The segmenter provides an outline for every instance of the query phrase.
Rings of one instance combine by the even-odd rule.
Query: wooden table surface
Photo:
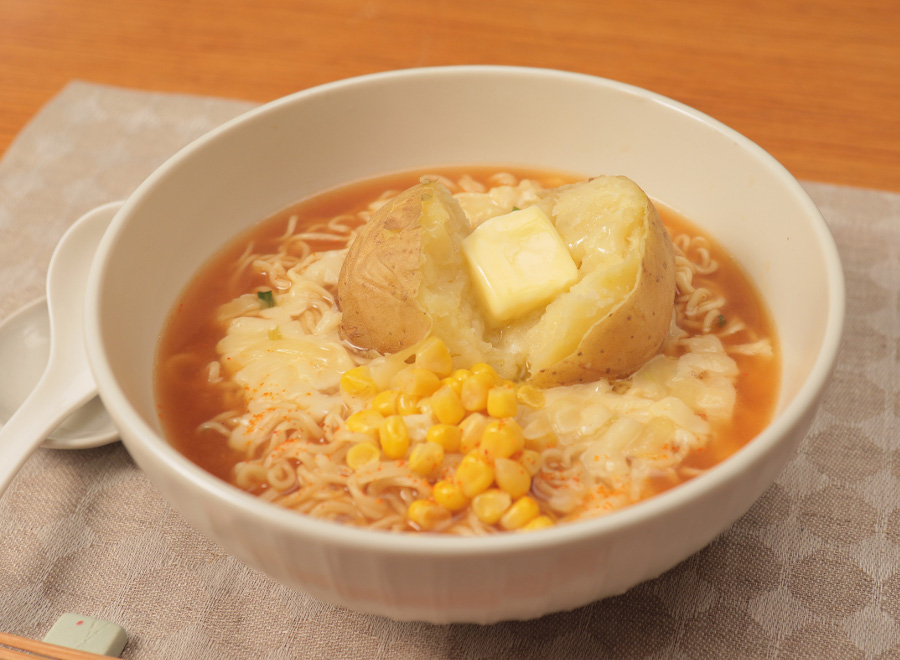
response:
[[[615,3],[597,0],[213,0],[0,0],[0,152],[4,151],[33,114],[72,78],[148,90],[203,94],[265,101],[327,81],[390,69],[453,64],[511,64],[564,69],[598,75],[648,88],[704,111],[755,140],[802,179],[900,191],[900,3],[895,0],[621,0]]]

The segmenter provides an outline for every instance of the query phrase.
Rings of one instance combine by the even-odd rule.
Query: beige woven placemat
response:
[[[751,511],[711,545],[666,574],[619,597],[532,621],[483,626],[401,623],[336,608],[279,586],[196,533],[164,502],[120,444],[77,452],[38,450],[0,500],[0,630],[40,639],[60,614],[72,611],[118,622],[130,632],[125,658],[581,658],[865,658],[900,657],[900,431],[900,195],[810,183],[807,187],[834,231],[846,269],[849,303],[843,354],[821,413],[795,459]],[[74,82],[53,99],[24,130],[0,162],[0,319],[41,293],[51,250],[66,227],[91,207],[124,197],[167,156],[195,137],[253,105],[245,102],[140,92]]]

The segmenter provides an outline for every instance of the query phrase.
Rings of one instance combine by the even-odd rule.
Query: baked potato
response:
[[[381,207],[361,229],[348,250],[338,281],[338,301],[342,314],[341,332],[345,339],[357,346],[386,354],[395,353],[424,339],[432,332],[439,335],[457,358],[457,362],[471,364],[480,360],[503,361],[505,357],[483,340],[484,324],[475,306],[461,253],[461,242],[471,231],[466,215],[448,190],[437,182],[425,181],[401,193]]]
[[[455,366],[465,367],[481,361],[489,363],[503,376],[545,387],[628,376],[658,352],[669,331],[675,292],[673,246],[654,206],[641,189],[626,177],[600,177],[550,190],[535,202],[557,233],[563,250],[577,267],[576,278],[565,280],[548,301],[525,309],[520,315],[498,321],[484,303],[484,284],[479,282],[470,251],[462,249],[474,233],[463,209],[447,189],[436,182],[424,182],[400,194],[377,211],[349,247],[338,283],[338,301],[343,314],[341,330],[346,339],[358,346],[387,354],[405,349],[433,334],[443,340],[453,354]],[[491,252],[502,253],[506,246],[499,244]]]
[[[564,187],[555,194],[553,213],[556,229],[569,246],[582,278],[566,292],[552,301],[528,333],[528,362],[532,384],[545,387],[560,384],[626,377],[658,353],[669,331],[674,306],[675,290],[674,247],[655,207],[636,183],[624,177],[598,177],[582,184]]]
[[[345,338],[356,345],[383,353],[394,353],[423,339],[432,327],[430,317],[416,299],[422,280],[422,224],[430,206],[425,202],[429,197],[443,195],[442,190],[417,186],[403,192],[380,208],[360,231],[348,252],[341,270],[338,287],[342,320],[341,331]]]

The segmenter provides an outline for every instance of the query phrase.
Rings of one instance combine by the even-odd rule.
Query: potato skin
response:
[[[432,184],[419,184],[401,193],[379,209],[361,229],[348,251],[338,280],[338,303],[342,313],[341,331],[345,339],[358,347],[376,350],[383,354],[396,352],[423,339],[430,330],[431,322],[429,315],[421,309],[416,299],[422,280],[422,229],[419,222],[425,197],[434,193]]]
[[[530,382],[536,386],[545,388],[553,386],[595,381],[601,378],[614,379],[627,377],[658,353],[668,334],[674,307],[675,287],[674,247],[654,205],[649,200],[645,234],[641,246],[641,268],[635,287],[629,295],[593,325],[573,352],[558,362],[532,374]]]

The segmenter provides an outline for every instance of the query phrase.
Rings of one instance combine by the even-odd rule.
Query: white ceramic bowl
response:
[[[836,357],[845,312],[842,272],[833,240],[818,210],[795,179],[767,153],[739,134],[691,108],[638,88],[599,78],[550,70],[478,66],[407,70],[341,81],[298,93],[256,109],[201,138],[164,163],[126,202],[103,239],[89,282],[87,308],[88,350],[102,397],[131,455],[164,495],[190,523],[235,556],[285,584],[349,608],[396,618],[442,622],[487,622],[527,618],[572,608],[621,592],[664,571],[703,547],[747,510],[784,467],[813,420]],[[265,503],[214,478],[176,452],[160,434],[152,388],[153,359],[160,328],[175,299],[197,268],[233,235],[301,197],[360,178],[422,166],[480,163],[539,166],[588,174],[624,174],[711,233],[744,264],[768,302],[779,330],[783,356],[783,381],[776,419],[754,441],[708,473],[661,495],[610,516],[535,533],[468,539],[378,533],[311,519]]]

